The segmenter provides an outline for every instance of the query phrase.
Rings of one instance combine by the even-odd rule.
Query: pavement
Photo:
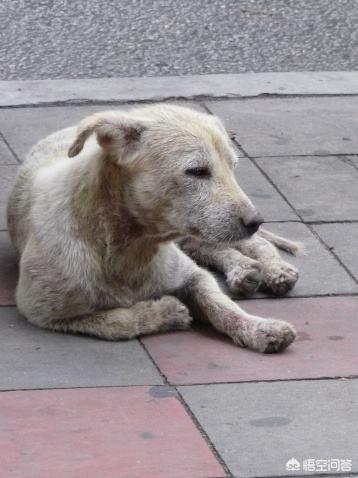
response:
[[[180,0],[128,0],[124,3],[113,0],[25,0],[3,0],[0,4],[0,48],[1,80],[123,77],[255,72],[270,71],[291,71],[356,70],[358,66],[358,2],[354,0]]]
[[[357,253],[358,233],[358,74],[321,74],[302,77],[298,74],[271,76],[230,75],[224,85],[213,77],[189,78],[185,84],[179,78],[167,79],[161,94],[157,79],[134,80],[133,89],[121,90],[121,80],[112,80],[115,87],[111,97],[107,80],[81,84],[70,82],[1,82],[0,137],[0,475],[5,478],[98,478],[158,478],[281,477],[314,475],[351,476],[358,475],[358,257]],[[262,355],[239,348],[209,327],[195,325],[190,331],[169,333],[116,344],[85,337],[52,333],[30,326],[15,309],[14,290],[17,278],[17,261],[6,231],[5,203],[19,164],[32,144],[52,131],[77,122],[89,113],[111,107],[127,108],[140,90],[139,102],[153,101],[150,84],[156,90],[154,99],[171,100],[218,115],[235,134],[240,162],[235,176],[265,217],[268,229],[305,242],[306,255],[287,259],[298,266],[301,274],[297,286],[287,297],[278,299],[259,294],[239,303],[250,312],[289,320],[299,331],[298,340],[282,354]],[[173,92],[180,88],[180,100]]]

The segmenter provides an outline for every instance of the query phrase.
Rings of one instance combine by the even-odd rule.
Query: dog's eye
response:
[[[211,173],[208,167],[195,167],[194,168],[190,168],[185,171],[185,174],[192,176],[194,176],[200,178],[204,178],[206,179],[211,177]]]

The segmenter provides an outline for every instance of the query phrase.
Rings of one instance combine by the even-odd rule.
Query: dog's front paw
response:
[[[299,276],[298,271],[295,267],[290,264],[286,262],[282,261],[271,265],[269,269],[264,271],[264,276],[263,283],[264,287],[272,293],[276,295],[285,295],[288,291],[292,289],[297,281]]]
[[[226,277],[226,281],[230,291],[234,295],[244,295],[246,296],[254,294],[258,289],[261,283],[263,277],[262,276],[261,265],[257,261],[253,261],[245,267],[238,266],[233,269],[227,273]]]
[[[166,296],[158,301],[158,306],[160,306],[160,314],[162,319],[162,323],[160,327],[160,331],[175,330],[184,330],[189,328],[192,321],[192,317],[191,317],[188,309],[181,301],[174,297],[170,296]]]
[[[296,336],[296,332],[293,326],[287,322],[273,319],[262,319],[256,323],[251,331],[249,342],[246,346],[263,353],[270,353],[281,352],[293,342]]]

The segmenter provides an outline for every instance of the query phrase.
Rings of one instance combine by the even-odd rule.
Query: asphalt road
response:
[[[313,70],[354,70],[358,68],[358,0],[127,0],[2,0],[0,4],[0,79],[89,78],[123,76],[146,76],[274,71]]]

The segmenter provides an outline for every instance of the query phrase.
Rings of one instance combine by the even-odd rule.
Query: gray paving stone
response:
[[[27,108],[2,109],[0,112],[0,129],[15,152],[20,160],[24,159],[27,152],[35,143],[49,134],[60,129],[76,124],[85,117],[95,112],[103,111],[111,109],[127,109],[134,106],[122,105],[106,105],[78,106],[52,107]],[[182,102],[176,101],[175,104],[182,104],[203,111],[203,109],[200,105],[193,102]]]
[[[358,154],[358,137],[356,133],[358,128],[358,119],[357,115],[358,103],[358,97],[311,97],[309,98],[284,98],[218,101],[206,102],[206,104],[213,113],[221,117],[230,129],[236,131],[238,140],[248,154],[254,156],[305,155],[346,154]]]
[[[278,221],[297,220],[298,216],[280,195],[255,165],[247,158],[241,158],[235,172],[236,177],[239,184],[249,196],[257,208],[259,209],[266,221]]]
[[[0,231],[0,306],[9,305],[14,305],[15,301],[14,294],[18,276],[18,258],[7,231]]]
[[[139,342],[135,340],[123,342],[108,342],[88,337],[61,334],[39,329],[29,324],[17,313],[15,308],[0,307],[0,390],[82,387],[163,384],[162,379]]]
[[[12,189],[15,179],[18,165],[14,164],[0,164],[0,230],[7,229],[6,218],[6,207],[9,195]]]
[[[334,157],[278,157],[274,158],[263,158],[257,159],[258,163],[289,201],[305,221],[326,221],[353,220],[358,219],[358,170],[342,158]]]
[[[23,160],[29,149],[38,141],[54,131],[76,124],[87,115],[96,112],[107,109],[111,109],[111,106],[80,106],[60,107],[26,108],[4,109],[0,110],[0,129],[13,149],[16,153],[20,160]]]
[[[332,248],[345,265],[356,278],[358,281],[358,256],[357,252],[358,236],[358,223],[336,223],[334,224],[322,224],[313,226],[314,229],[329,247]]]
[[[285,237],[303,242],[306,254],[294,257],[282,252],[282,256],[289,262],[298,267],[300,273],[300,277],[294,289],[287,295],[294,296],[305,296],[324,295],[346,293],[358,293],[358,286],[332,255],[303,223],[272,223],[264,226],[269,230]]]
[[[235,477],[255,477],[312,474],[308,471],[291,472],[286,470],[285,463],[294,456],[302,465],[304,459],[352,459],[352,472],[358,472],[357,424],[358,406],[356,398],[358,391],[358,380],[322,380],[320,381],[291,381],[268,383],[254,383],[189,386],[180,386],[180,391],[192,411]]]
[[[8,165],[17,164],[17,162],[13,155],[5,143],[0,139],[0,167],[3,165]]]

